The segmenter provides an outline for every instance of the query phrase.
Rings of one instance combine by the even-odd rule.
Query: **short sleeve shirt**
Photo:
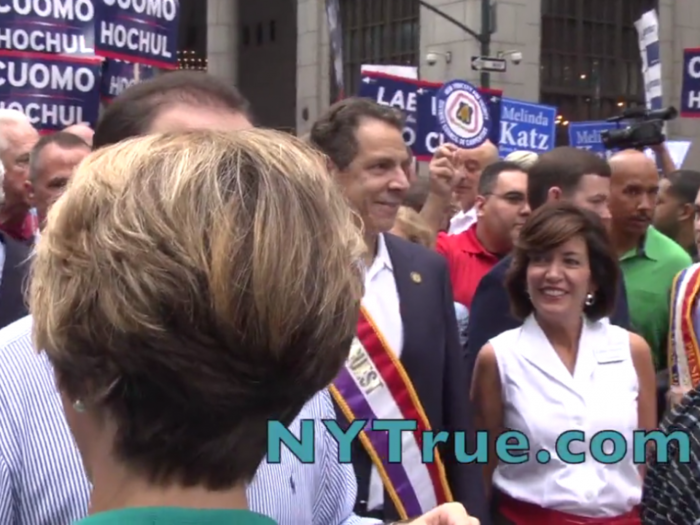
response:
[[[666,345],[668,333],[670,312],[669,308],[670,294],[673,281],[678,272],[693,264],[690,255],[680,246],[651,226],[647,232],[642,246],[626,253],[620,259],[620,265],[626,287],[632,330],[642,336],[651,348],[657,370],[664,369],[666,361]]]
[[[455,301],[469,308],[481,278],[487,274],[499,261],[500,257],[486,250],[480,242],[476,234],[476,224],[467,230],[456,235],[438,234],[436,245],[436,250],[447,259],[452,287]]]

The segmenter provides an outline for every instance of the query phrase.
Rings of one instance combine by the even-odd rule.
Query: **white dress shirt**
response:
[[[33,346],[31,337],[32,319],[28,316],[0,330],[0,525],[71,525],[87,515],[90,486],[84,472],[80,456],[65,420],[51,365],[45,355],[37,353]],[[247,490],[247,500],[251,510],[270,517],[281,525],[376,525],[379,521],[358,517],[352,513],[358,491],[352,465],[338,463],[338,444],[322,423],[325,419],[335,419],[335,410],[329,393],[324,390],[309,401],[289,427],[294,435],[300,436],[300,420],[313,419],[315,424],[315,446],[316,464],[302,464],[286,447],[282,447],[280,464],[262,463]]]
[[[456,235],[467,230],[476,222],[477,218],[476,208],[474,207],[466,211],[460,211],[452,217],[448,231],[448,235]]]
[[[398,293],[394,276],[392,263],[386,245],[384,236],[380,234],[378,240],[377,255],[365,275],[365,291],[362,301],[362,305],[374,321],[375,325],[382,334],[387,344],[397,357],[400,357],[403,344],[403,327],[400,313]],[[384,487],[377,469],[373,465],[371,473],[367,506],[368,510],[374,510],[383,506],[384,500]]]
[[[584,323],[574,373],[568,371],[534,318],[530,316],[520,328],[507,331],[490,340],[496,355],[502,387],[505,428],[523,432],[528,437],[531,453],[528,461],[521,464],[500,463],[493,474],[493,486],[513,498],[543,507],[581,516],[610,517],[627,513],[640,503],[642,482],[637,466],[633,461],[633,432],[638,429],[638,377],[632,360],[628,332],[604,320]],[[620,462],[612,464],[598,463],[590,454],[590,438],[605,429],[621,433],[627,441],[627,454]],[[581,430],[585,436],[585,442],[571,442],[568,449],[573,453],[586,453],[585,463],[570,464],[557,457],[555,444],[559,435],[570,430]],[[537,463],[535,455],[540,449],[551,453],[551,460],[545,464]],[[612,452],[613,444],[608,439],[602,447],[606,453]]]

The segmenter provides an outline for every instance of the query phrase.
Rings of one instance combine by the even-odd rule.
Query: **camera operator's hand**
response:
[[[666,146],[666,142],[665,141],[661,143],[650,147],[650,148],[654,153],[661,166],[662,171],[664,176],[668,176],[677,169],[674,163]]]

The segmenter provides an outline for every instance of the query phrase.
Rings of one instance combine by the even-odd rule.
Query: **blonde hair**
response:
[[[79,166],[67,189],[51,209],[35,255],[29,297],[36,347],[44,350],[54,366],[60,388],[70,399],[82,401],[91,410],[108,412],[119,429],[114,447],[117,457],[160,481],[175,479],[216,489],[251,479],[266,451],[267,420],[290,423],[307,400],[333,380],[346,358],[355,332],[362,287],[359,260],[365,247],[353,215],[318,154],[288,133],[249,129],[231,134],[203,131],[137,138],[94,152]]]
[[[435,244],[435,236],[420,215],[413,209],[407,206],[401,206],[398,211],[394,228],[394,233],[414,243],[419,244],[428,248],[433,248]]]
[[[504,161],[511,162],[518,165],[522,169],[527,171],[537,162],[538,158],[538,154],[530,151],[519,150],[510,153],[505,157]]]

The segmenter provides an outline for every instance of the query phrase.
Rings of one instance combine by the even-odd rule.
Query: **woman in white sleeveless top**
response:
[[[518,465],[495,459],[494,451],[484,473],[494,506],[496,525],[640,524],[638,507],[641,497],[643,466],[633,463],[633,431],[653,429],[656,423],[655,377],[650,348],[641,337],[609,323],[607,317],[613,309],[619,274],[618,265],[600,218],[572,204],[561,202],[544,206],[535,211],[522,230],[506,282],[513,312],[525,323],[490,340],[478,354],[471,393],[477,416],[477,427],[496,437],[505,430],[520,431],[529,439],[529,460]],[[628,451],[617,463],[605,464],[596,460],[591,452],[594,434],[608,430],[618,432]],[[572,465],[564,449],[557,447],[557,437],[570,430],[582,431],[583,440],[568,443],[570,453],[585,453],[585,461]],[[610,455],[619,444],[604,440],[601,450]],[[538,463],[537,454],[540,450],[551,458],[547,464]]]

